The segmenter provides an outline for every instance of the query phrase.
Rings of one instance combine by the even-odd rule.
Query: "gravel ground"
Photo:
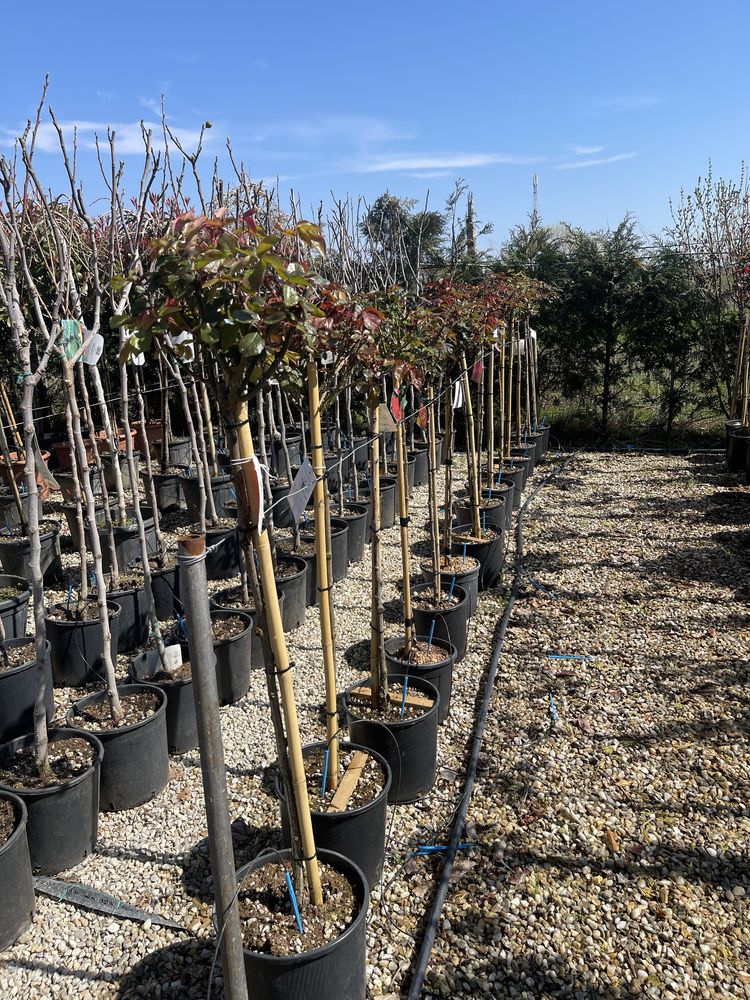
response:
[[[747,601],[745,551],[750,495],[701,459],[581,455],[535,500],[525,523],[528,577],[516,606],[501,663],[466,839],[478,845],[458,861],[425,988],[425,997],[512,996],[699,997],[748,996],[750,957],[745,894],[749,889],[746,842],[749,828],[745,630]],[[40,896],[33,926],[0,961],[0,996],[11,998],[205,997],[212,955],[210,878],[198,751],[172,759],[170,785],[154,801],[131,812],[101,815],[98,852],[66,876],[168,917],[186,928],[184,933],[94,914]],[[370,994],[393,998],[401,995],[439,861],[407,856],[417,843],[445,843],[460,790],[475,706],[507,589],[484,596],[471,625],[467,658],[455,669],[451,717],[441,729],[438,782],[425,801],[394,809],[383,886],[373,888],[368,942]],[[237,866],[278,840],[278,812],[269,780],[274,754],[263,675],[256,671],[247,697],[221,712]],[[367,655],[370,550],[335,589],[341,689],[361,677]],[[322,738],[322,678],[317,610],[308,609],[304,625],[288,636],[304,742]],[[401,569],[398,528],[385,532],[384,571],[389,635],[399,630]],[[427,489],[421,486],[414,496],[414,525],[426,520]],[[79,693],[59,691],[58,717]],[[586,660],[549,660],[550,653],[593,657]],[[222,995],[218,974],[212,996]]]

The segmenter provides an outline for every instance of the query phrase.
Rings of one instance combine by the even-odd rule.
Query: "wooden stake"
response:
[[[371,528],[372,581],[371,600],[371,643],[370,654],[371,696],[373,708],[377,708],[384,704],[387,687],[387,675],[385,661],[382,593],[381,543],[380,539],[381,521],[379,447],[380,436],[378,402],[370,408],[371,437],[370,452]]]
[[[434,393],[431,385],[427,387],[428,410],[428,469],[430,516],[430,529],[433,569],[433,589],[436,596],[440,593],[440,578],[441,566],[439,536],[437,484],[436,425],[434,407]]]
[[[274,572],[267,532],[259,529],[257,521],[258,509],[258,483],[252,465],[254,452],[246,399],[235,402],[234,417],[237,457],[252,522],[251,531],[254,549],[258,559],[260,584],[266,606],[266,622],[277,675],[286,731],[293,792],[299,817],[301,841],[311,899],[314,906],[323,906],[322,889],[310,813],[306,774],[304,766],[292,675],[279,606]]]
[[[359,750],[354,753],[336,793],[326,809],[327,812],[344,811],[355,789],[368,758],[368,753]]]
[[[329,759],[327,783],[330,790],[335,790],[338,784],[339,758],[336,669],[331,608],[331,580],[328,561],[328,540],[325,496],[327,485],[322,434],[318,373],[316,361],[310,357],[307,364],[308,397],[309,403],[312,464],[316,479],[314,490],[314,517],[315,525],[317,582],[326,702],[326,730],[329,753]]]
[[[410,558],[408,520],[408,485],[405,456],[405,436],[403,419],[397,423],[396,429],[397,471],[399,490],[399,513],[403,584],[405,642],[405,651],[408,656],[411,652],[414,639],[414,623],[412,609],[410,575]],[[395,393],[399,393],[399,382],[394,382]]]
[[[469,476],[470,480],[473,530],[476,535],[481,536],[479,488],[474,422],[470,388],[470,382],[465,353],[462,353],[461,361],[463,369],[463,378],[468,436],[467,444]]]

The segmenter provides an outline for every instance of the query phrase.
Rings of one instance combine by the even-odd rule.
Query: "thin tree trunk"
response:
[[[371,492],[371,552],[372,564],[370,673],[371,677],[371,693],[373,708],[384,710],[387,702],[387,675],[384,645],[384,611],[382,601],[381,518],[380,489],[380,466],[379,451],[380,439],[379,412],[377,402],[370,410],[370,427],[371,431],[370,454],[371,476],[370,488]]]

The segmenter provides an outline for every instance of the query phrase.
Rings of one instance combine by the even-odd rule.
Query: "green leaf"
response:
[[[257,330],[247,334],[240,339],[239,344],[240,355],[245,358],[253,357],[262,353],[265,346],[263,338]]]
[[[300,300],[299,296],[295,289],[288,285],[284,285],[282,294],[284,303],[287,307],[292,307],[298,304]]]

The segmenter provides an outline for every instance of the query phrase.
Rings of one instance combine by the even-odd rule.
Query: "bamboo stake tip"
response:
[[[178,550],[186,555],[190,557],[197,557],[203,554],[205,550],[205,536],[198,534],[196,535],[190,535],[183,538],[178,541]]]

